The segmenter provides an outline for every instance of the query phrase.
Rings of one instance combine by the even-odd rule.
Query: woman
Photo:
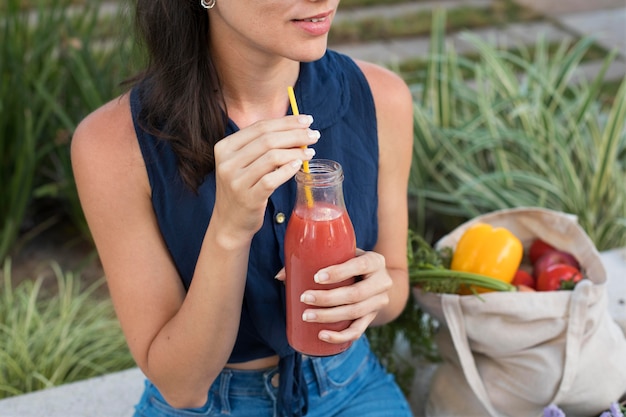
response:
[[[412,146],[412,98],[403,80],[387,70],[327,50],[327,37],[339,0],[187,0],[183,1],[137,0],[136,21],[149,52],[148,68],[135,78],[132,90],[91,113],[77,128],[72,142],[72,160],[80,199],[108,280],[113,302],[132,355],[147,377],[145,393],[136,408],[136,416],[220,415],[243,416],[411,416],[404,398],[391,376],[386,374],[370,351],[364,333],[368,326],[385,324],[401,314],[409,294],[406,255],[407,212],[406,193]],[[357,234],[358,256],[347,262],[325,268],[316,275],[321,282],[333,283],[357,276],[363,278],[348,288],[305,292],[307,320],[323,323],[353,320],[352,326],[342,332],[321,331],[318,337],[328,343],[354,342],[346,352],[327,358],[302,357],[286,344],[282,252],[285,228],[294,200],[294,174],[314,156],[339,161],[344,167],[346,204]],[[302,115],[290,115],[287,88],[293,84]]]

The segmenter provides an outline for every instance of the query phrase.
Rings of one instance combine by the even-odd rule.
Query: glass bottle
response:
[[[335,284],[319,284],[314,281],[314,274],[324,267],[342,263],[354,257],[356,253],[356,240],[353,227],[345,206],[343,194],[343,169],[337,161],[318,159],[309,162],[309,173],[302,169],[296,174],[297,192],[296,202],[286,230],[285,245],[287,328],[288,341],[293,348],[301,353],[313,356],[326,356],[339,353],[347,349],[352,343],[334,344],[323,341],[317,336],[322,329],[337,331],[346,329],[352,321],[344,321],[333,323],[315,323],[303,321],[302,316],[305,309],[318,307],[305,304],[300,301],[301,294],[308,289],[330,289],[354,283],[354,278]]]

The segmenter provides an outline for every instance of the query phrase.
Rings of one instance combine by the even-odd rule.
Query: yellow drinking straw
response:
[[[299,112],[295,96],[294,90],[292,86],[288,86],[288,94],[291,107],[293,115],[299,115]],[[310,188],[306,185],[304,189],[305,191],[305,195],[308,207],[313,207],[313,197]],[[309,163],[305,160],[303,163],[303,171],[307,174],[309,174]],[[306,149],[306,146],[301,147]]]

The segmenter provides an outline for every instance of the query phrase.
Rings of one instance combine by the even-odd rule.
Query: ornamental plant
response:
[[[21,394],[71,382],[135,366],[114,311],[110,299],[98,293],[105,283],[102,279],[84,288],[80,284],[80,277],[70,272],[63,272],[58,265],[53,263],[40,276],[25,280],[17,285],[12,284],[11,262],[7,259],[0,277],[0,374],[0,398]]]
[[[122,35],[130,30],[129,19],[115,17],[126,12],[125,8],[105,13],[108,9],[99,2],[90,0],[77,5],[75,0],[8,0],[0,5],[0,137],[0,257],[0,263],[22,244],[53,224],[70,219],[86,238],[89,234],[75,189],[69,158],[70,137],[78,122],[90,112],[121,92],[120,81],[132,73],[134,63],[143,58],[136,45],[129,41],[130,37]]]
[[[444,220],[439,232],[448,232],[462,222],[483,213],[510,207],[537,206],[574,214],[600,251],[626,245],[626,167],[626,81],[619,82],[611,101],[605,103],[602,91],[605,73],[615,56],[615,52],[607,54],[602,70],[591,82],[581,76],[579,63],[594,42],[590,38],[571,43],[563,42],[555,52],[549,53],[547,43],[541,39],[530,49],[521,48],[517,53],[499,49],[465,33],[464,39],[473,44],[478,52],[478,60],[469,60],[457,55],[453,46],[446,45],[444,36],[445,12],[438,12],[434,18],[428,67],[422,86],[416,86],[414,155],[409,191],[416,201],[414,224],[417,231],[427,234],[426,225],[434,219]]]

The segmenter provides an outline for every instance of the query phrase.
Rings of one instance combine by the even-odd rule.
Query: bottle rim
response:
[[[302,166],[296,174],[296,181],[304,185],[320,187],[327,186],[333,186],[342,182],[344,178],[342,166],[337,161],[325,159],[316,159],[309,161],[309,172],[304,172]]]

